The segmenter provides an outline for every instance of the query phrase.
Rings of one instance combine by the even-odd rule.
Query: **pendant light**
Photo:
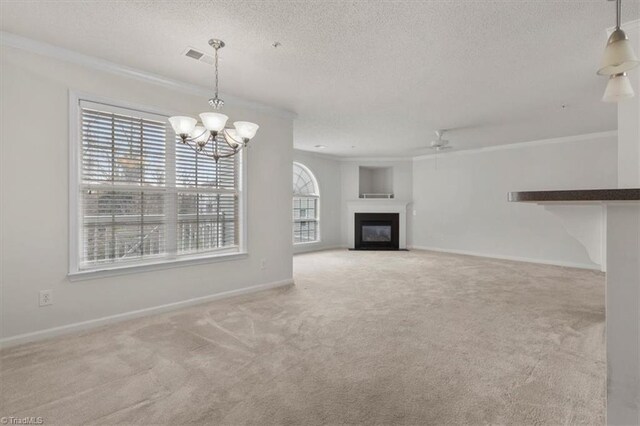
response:
[[[596,74],[609,76],[619,74],[637,67],[640,63],[626,34],[621,28],[621,0],[616,0],[616,26],[609,38],[605,49],[600,68]]]

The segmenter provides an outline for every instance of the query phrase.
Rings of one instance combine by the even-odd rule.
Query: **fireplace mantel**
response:
[[[348,200],[347,204],[349,208],[359,208],[363,206],[373,206],[373,208],[386,208],[390,207],[395,208],[402,208],[406,213],[406,209],[410,201],[406,200],[393,199],[379,198],[366,198],[368,199],[361,198],[363,199]]]
[[[406,249],[406,239],[407,228],[406,224],[407,218],[407,207],[411,201],[406,200],[390,199],[359,199],[347,201],[347,216],[348,248],[355,249],[355,213],[399,213],[399,249]]]

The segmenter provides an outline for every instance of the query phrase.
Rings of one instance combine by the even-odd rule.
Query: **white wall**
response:
[[[626,99],[618,103],[618,167],[619,173],[618,183],[620,188],[636,188],[640,187],[640,68],[636,68],[627,72],[627,73],[636,96],[630,99]],[[640,20],[635,21],[624,25],[624,29],[627,34],[635,52],[640,52]]]
[[[291,214],[291,166],[293,159],[292,117],[267,108],[236,107],[229,101],[225,111],[232,119],[239,118],[259,123],[261,128],[248,153],[248,257],[244,259],[74,282],[67,278],[68,252],[69,90],[71,89],[132,103],[194,115],[208,108],[206,97],[187,94],[157,85],[4,46],[1,50],[1,218],[1,339],[96,319],[262,284],[287,282],[292,279]],[[38,291],[53,288],[53,306],[38,307]],[[259,268],[262,258],[267,260],[266,270]]]
[[[611,272],[607,277],[607,362],[608,366],[607,401],[607,421],[609,425],[640,424],[640,252],[640,205],[611,205],[607,207],[609,242],[607,249],[610,257],[609,265]],[[635,97],[618,102],[618,183],[620,188],[640,188],[640,67],[627,72],[635,93]],[[635,52],[640,52],[640,19],[623,25]]]
[[[320,241],[318,242],[299,244],[294,245],[294,253],[299,253],[337,247],[341,245],[341,175],[340,163],[338,160],[308,152],[298,150],[294,150],[294,161],[302,164],[309,168],[316,178],[318,182],[320,193]]]
[[[360,166],[371,167],[390,167],[393,184],[393,191],[395,199],[402,200],[410,202],[413,194],[413,177],[412,172],[413,164],[411,160],[366,160],[353,159],[341,161],[341,182],[342,186],[341,197],[341,245],[346,247],[348,244],[348,219],[347,202],[359,199],[359,186]],[[407,243],[411,245],[411,217],[408,213],[407,222]]]
[[[602,237],[601,228],[603,219],[600,206],[586,206],[576,209],[571,206],[546,208],[542,206],[507,202],[508,191],[534,190],[615,188],[617,183],[617,146],[615,133],[562,139],[537,143],[527,143],[473,151],[451,152],[437,157],[437,168],[433,156],[415,160],[413,167],[413,199],[414,203],[413,246],[453,251],[467,252],[479,255],[525,259],[533,261],[589,267],[596,267],[601,260]],[[586,248],[568,232],[588,234],[592,241],[594,261],[590,257]],[[577,221],[584,226],[578,226],[566,226]]]

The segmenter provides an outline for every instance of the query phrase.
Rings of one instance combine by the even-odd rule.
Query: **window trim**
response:
[[[305,241],[297,242],[293,241],[293,234],[292,237],[292,243],[294,247],[312,244],[317,244],[322,242],[321,233],[321,190],[317,179],[315,175],[309,167],[297,161],[293,161],[292,166],[299,166],[301,168],[310,176],[314,184],[316,190],[316,194],[300,194],[292,193],[292,199],[298,197],[317,198],[315,223],[316,225],[316,239],[312,241]],[[293,216],[293,207],[292,210],[292,226],[297,221]],[[301,222],[305,220],[297,220]],[[292,174],[293,172],[293,167],[292,168]]]
[[[240,150],[238,164],[240,168],[238,175],[239,179],[238,191],[240,192],[238,211],[239,236],[237,249],[224,248],[204,253],[195,253],[191,255],[183,255],[175,257],[168,256],[161,259],[153,258],[129,264],[119,264],[107,265],[86,270],[79,268],[79,251],[82,246],[80,229],[81,211],[78,188],[81,183],[81,149],[82,145],[81,126],[81,101],[96,103],[115,108],[135,110],[143,114],[148,114],[164,116],[180,115],[179,112],[163,110],[69,89],[69,194],[68,271],[67,275],[72,281],[150,271],[206,263],[235,260],[248,257],[247,219],[248,179],[247,169],[248,157],[245,150]]]

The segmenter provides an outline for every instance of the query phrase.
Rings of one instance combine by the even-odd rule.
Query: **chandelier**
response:
[[[196,118],[185,116],[173,116],[168,119],[174,131],[181,138],[181,143],[189,146],[198,154],[212,157],[217,163],[219,159],[234,156],[248,145],[249,141],[254,137],[259,127],[257,124],[245,121],[236,121],[233,128],[226,127],[228,116],[218,112],[202,112],[199,116],[202,124],[199,124]],[[214,97],[208,101],[210,106],[217,111],[223,107],[224,101],[218,97],[218,51],[226,45],[222,40],[212,39],[208,43],[215,51],[215,88]],[[219,149],[221,145],[226,145],[231,151]]]

